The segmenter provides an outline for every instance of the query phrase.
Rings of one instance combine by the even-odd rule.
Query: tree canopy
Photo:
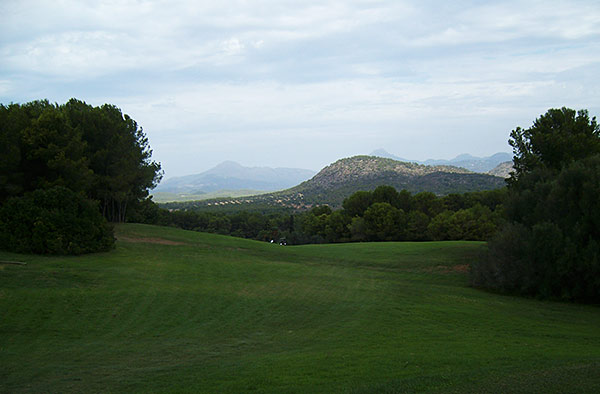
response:
[[[96,108],[80,100],[72,99],[63,105],[52,104],[45,100],[21,104],[0,105],[0,204],[5,205],[10,199],[15,207],[14,199],[25,198],[40,190],[52,190],[57,187],[65,188],[79,197],[96,202],[100,213],[106,220],[115,222],[126,221],[129,206],[136,206],[148,196],[149,189],[157,185],[162,175],[160,164],[151,159],[152,152],[142,128],[132,119],[115,106],[106,104]],[[68,253],[79,249],[71,248]]]
[[[514,173],[511,179],[513,183],[518,181],[522,175],[529,173],[537,169],[546,169],[557,171],[574,161],[600,153],[600,129],[595,118],[590,119],[588,111],[584,110],[577,111],[563,107],[559,109],[551,109],[545,114],[536,119],[531,127],[527,129],[517,128],[511,132],[509,142],[514,152]]]

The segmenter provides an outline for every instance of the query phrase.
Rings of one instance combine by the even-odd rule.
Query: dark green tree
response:
[[[96,203],[85,198],[83,194],[74,192],[62,186],[57,186],[47,189],[39,189],[19,197],[13,197],[7,200],[0,208],[0,244],[4,249],[21,253],[56,254],[79,254],[100,251],[105,251],[111,248],[114,242],[112,230],[100,214]]]
[[[46,100],[22,104],[0,105],[0,205],[8,204],[9,199],[13,206],[30,203],[34,192],[49,192],[59,186],[75,194],[78,199],[87,199],[92,207],[99,201],[101,214],[110,221],[125,221],[128,209],[132,207],[144,211],[136,216],[147,220],[158,220],[158,215],[150,200],[146,200],[150,189],[155,186],[161,177],[160,165],[152,160],[147,138],[135,121],[112,105],[93,107],[74,99],[63,105],[51,104]],[[47,247],[57,253],[79,253],[92,250],[86,246],[79,249],[75,246]],[[43,213],[46,228],[52,228],[48,222],[49,218],[57,218],[47,213]],[[5,211],[4,223],[13,222]],[[74,218],[69,212],[57,210],[67,217]],[[73,232],[83,226],[73,226]],[[21,232],[31,237],[33,232]],[[67,228],[61,224],[57,231]],[[11,198],[22,199],[20,203]],[[14,212],[15,217],[19,217],[19,212]],[[30,244],[32,240],[21,240]],[[34,248],[40,251],[45,248]]]
[[[343,203],[343,207],[349,217],[362,216],[369,207],[373,202],[373,194],[368,191],[358,191],[353,194],[349,197],[345,199]]]
[[[600,222],[598,196],[600,192],[600,131],[595,118],[590,119],[586,110],[577,112],[563,108],[550,110],[535,121],[532,127],[525,130],[518,128],[512,132],[510,142],[514,149],[515,171],[510,180],[505,208],[507,223],[489,244],[488,258],[473,267],[473,284],[533,296],[589,302],[600,302],[600,249],[600,233],[598,229]]]
[[[412,207],[417,210],[425,214],[429,217],[432,218],[443,211],[443,207],[442,202],[434,193],[428,192],[421,192],[413,196],[412,203]]]
[[[152,153],[148,140],[143,131],[134,120],[127,115],[123,115],[120,109],[112,105],[106,104],[100,107],[93,107],[81,101],[73,99],[62,107],[72,125],[80,131],[83,139],[86,143],[86,155],[89,159],[89,166],[93,173],[93,182],[89,190],[90,197],[101,202],[103,215],[112,221],[119,222],[125,221],[128,207],[148,196],[148,191],[157,185],[162,177],[161,165],[151,160]]]
[[[385,185],[377,187],[372,193],[372,199],[374,203],[386,202],[395,207],[399,209],[401,203],[399,194],[394,187]]]
[[[400,240],[404,238],[407,220],[406,214],[401,210],[386,202],[379,202],[371,205],[364,213],[364,221],[366,229],[366,234],[368,239],[374,241],[385,241]]]
[[[600,129],[595,118],[590,119],[588,111],[584,110],[577,111],[563,107],[559,109],[551,109],[545,114],[536,119],[531,127],[527,129],[517,128],[510,133],[509,144],[513,147],[514,157],[513,161],[514,173],[511,178],[511,183],[516,183],[523,175],[531,172],[536,169],[541,169],[545,168],[555,172],[572,162],[595,154],[600,152]]]

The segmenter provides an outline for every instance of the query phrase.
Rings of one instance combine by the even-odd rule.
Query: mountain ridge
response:
[[[464,168],[474,172],[483,173],[487,173],[503,162],[512,161],[512,155],[506,152],[498,152],[490,156],[484,157],[479,157],[466,153],[461,154],[452,159],[428,159],[423,161],[417,160],[410,160],[402,158],[388,152],[381,148],[372,152],[371,155],[381,157],[402,161],[428,165],[450,165]]]

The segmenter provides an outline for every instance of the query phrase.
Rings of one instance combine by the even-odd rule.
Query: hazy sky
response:
[[[143,126],[155,154],[169,177],[201,172],[225,160],[235,160],[246,166],[299,167],[317,170],[339,158],[368,153],[380,147],[408,159],[450,158],[464,152],[480,156],[511,150],[507,143],[509,132],[517,126],[529,127],[534,119],[552,107],[588,108],[592,116],[600,116],[600,1],[399,1],[395,0],[315,1],[100,1],[46,1],[0,0],[0,102],[5,104],[45,98],[62,104],[73,96],[95,106],[111,102]]]

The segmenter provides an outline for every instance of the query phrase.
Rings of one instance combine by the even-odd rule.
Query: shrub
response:
[[[8,199],[0,209],[0,247],[5,250],[22,253],[55,254],[78,254],[110,250],[114,243],[114,239],[112,229],[100,213],[96,203],[66,188],[58,186],[50,189],[40,189],[22,196]]]

